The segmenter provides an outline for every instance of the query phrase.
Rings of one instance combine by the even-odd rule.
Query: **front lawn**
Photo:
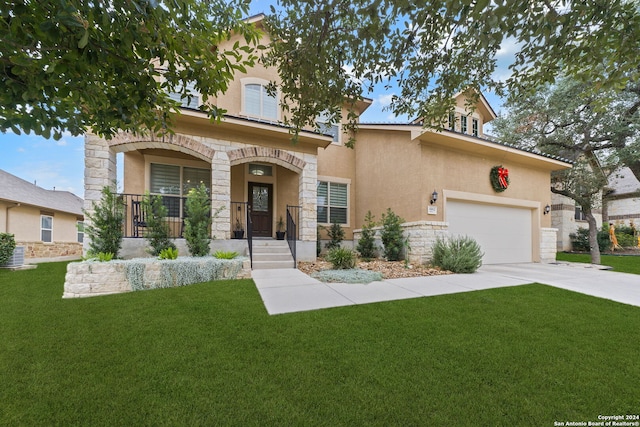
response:
[[[227,281],[85,299],[61,300],[65,263],[40,264],[36,270],[14,272],[0,271],[0,425],[70,425],[111,426],[120,425],[357,426],[362,425],[545,426],[568,421],[597,421],[598,415],[637,414],[640,395],[640,342],[636,339],[640,324],[640,309],[539,284],[273,316],[267,314],[252,280]]]
[[[640,274],[640,256],[624,255],[601,255],[601,264],[612,267],[614,271],[636,274]],[[558,252],[556,258],[559,261],[589,263],[591,262],[591,258],[589,254],[581,254]]]

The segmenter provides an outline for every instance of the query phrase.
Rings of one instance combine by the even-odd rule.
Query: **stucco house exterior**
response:
[[[13,234],[18,246],[24,247],[24,255],[25,261],[34,262],[79,259],[82,255],[83,229],[84,216],[82,210],[84,201],[79,197],[67,191],[46,190],[0,169],[0,232]]]
[[[631,220],[637,226],[640,222],[640,182],[628,167],[624,167],[609,177],[609,190],[606,195],[604,204],[606,221],[626,225],[630,225]]]
[[[123,255],[144,255],[142,234],[135,219],[141,195],[148,191],[162,196],[172,222],[174,236],[180,237],[185,197],[190,188],[203,182],[210,190],[213,210],[222,209],[212,222],[213,246],[249,253],[255,239],[272,239],[281,216],[287,223],[288,238],[296,244],[291,248],[297,260],[315,260],[318,226],[338,222],[344,227],[346,245],[354,244],[368,210],[378,218],[388,207],[405,220],[404,231],[409,240],[411,261],[424,263],[430,261],[432,244],[438,236],[465,234],[474,237],[482,246],[485,263],[541,262],[555,260],[556,232],[545,209],[550,203],[550,171],[571,167],[562,160],[514,148],[484,138],[483,126],[496,116],[483,96],[474,112],[466,111],[463,94],[459,96],[448,130],[437,132],[424,128],[417,122],[404,124],[360,123],[354,150],[344,145],[350,135],[344,134],[340,123],[325,123],[326,133],[303,131],[296,145],[292,144],[288,129],[281,125],[282,113],[279,96],[269,97],[265,88],[269,82],[278,80],[276,70],[257,65],[245,74],[238,74],[225,95],[216,99],[214,104],[228,111],[220,123],[211,123],[206,115],[187,104],[175,121],[175,134],[163,137],[121,134],[109,141],[88,133],[85,139],[85,208],[90,210],[93,202],[100,199],[100,190],[116,180],[116,155],[123,153],[123,198],[127,211]],[[509,175],[508,187],[497,192],[490,178],[491,170],[498,167]],[[360,115],[372,102],[365,99],[357,105]],[[242,238],[233,238],[237,227],[245,232]],[[260,25],[259,16],[249,20]]]

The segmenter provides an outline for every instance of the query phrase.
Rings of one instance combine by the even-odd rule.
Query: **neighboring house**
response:
[[[418,124],[360,123],[354,150],[344,146],[349,135],[343,133],[340,123],[327,123],[318,118],[327,134],[303,131],[296,145],[292,145],[288,129],[278,123],[283,118],[279,95],[271,98],[265,89],[269,81],[278,79],[276,70],[257,65],[231,83],[227,93],[215,100],[216,105],[227,110],[226,116],[217,124],[211,123],[206,115],[188,106],[175,119],[175,135],[162,137],[121,134],[109,141],[88,133],[85,140],[85,209],[91,209],[92,202],[100,199],[101,189],[116,180],[116,155],[123,152],[123,200],[127,209],[123,255],[144,255],[144,232],[139,213],[139,200],[145,192],[161,195],[168,210],[174,236],[181,236],[185,196],[190,188],[203,182],[210,190],[213,210],[222,208],[212,225],[213,245],[247,251],[248,217],[252,224],[251,238],[273,238],[279,218],[289,218],[288,229],[294,233],[298,260],[315,260],[318,226],[338,222],[344,227],[346,244],[353,243],[369,209],[378,219],[389,208],[405,220],[404,229],[410,245],[410,257],[413,262],[429,262],[431,247],[437,236],[466,234],[476,239],[482,247],[485,263],[555,261],[556,233],[544,208],[550,203],[550,171],[571,167],[567,162],[484,139],[483,126],[496,116],[482,95],[476,111],[465,111],[464,97],[460,95],[448,130],[437,132],[425,129]],[[510,182],[506,191],[496,191],[489,177],[493,167],[502,167]],[[246,231],[244,240],[232,239],[236,227]],[[360,115],[372,102],[366,99],[357,105]],[[259,25],[262,17],[249,19]],[[232,37],[229,44],[240,39]]]
[[[637,227],[640,223],[640,182],[630,169],[626,167],[611,175],[609,179],[609,191],[605,197],[605,212],[603,212],[606,221],[627,225],[632,221]]]
[[[82,257],[83,227],[83,200],[70,192],[44,189],[8,173],[0,169],[0,232],[13,234],[16,241],[16,246],[23,246],[25,259],[32,262],[68,259],[76,259]]]
[[[571,251],[572,247],[570,235],[576,233],[579,228],[584,228],[588,230],[589,226],[585,216],[580,206],[577,206],[574,200],[568,197],[559,194],[551,193],[552,207],[551,213],[552,227],[558,230],[557,239],[557,247],[558,251]],[[599,228],[602,226],[602,208],[597,208],[592,210],[594,217]]]

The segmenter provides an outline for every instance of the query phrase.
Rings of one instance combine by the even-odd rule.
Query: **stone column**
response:
[[[93,204],[99,202],[102,196],[102,192],[103,188],[109,186],[115,193],[116,189],[117,170],[116,161],[116,153],[109,147],[108,142],[104,139],[92,134],[85,134],[85,143],[84,196],[84,210],[91,213],[93,212]],[[89,244],[89,238],[86,234],[83,245],[84,251],[88,250]],[[87,224],[91,221],[85,216],[85,223]]]
[[[301,207],[299,230],[299,239],[308,242],[315,242],[317,238],[317,157],[313,155],[305,155],[304,160],[306,164],[299,178],[299,196]]]
[[[214,217],[212,223],[212,237],[216,239],[221,239],[226,240],[231,238],[231,214],[230,210],[231,206],[231,167],[229,158],[226,152],[217,149],[211,162],[212,172],[212,183],[211,187],[212,205],[213,213],[218,212],[217,216]]]
[[[557,234],[558,230],[555,228],[541,228],[540,245],[540,261],[543,263],[550,263],[556,261],[557,245]]]

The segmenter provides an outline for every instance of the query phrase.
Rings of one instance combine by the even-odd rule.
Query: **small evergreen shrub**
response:
[[[237,257],[239,255],[238,252],[232,251],[224,251],[218,250],[212,255],[216,258],[221,259],[233,259]]]
[[[346,248],[339,247],[331,249],[328,253],[326,257],[327,261],[331,262],[334,269],[351,269],[355,267],[356,261],[356,256],[355,252]]]
[[[16,246],[15,239],[13,234],[5,233],[0,233],[0,265],[6,264],[13,255]]]
[[[330,240],[325,247],[329,250],[340,247],[341,243],[344,238],[344,231],[339,223],[335,222],[329,227],[328,231],[328,236]]]
[[[404,239],[401,225],[405,220],[397,215],[389,208],[388,208],[386,213],[382,214],[381,220],[382,226],[381,238],[384,248],[384,256],[389,261],[399,261],[402,257],[402,250],[404,246],[405,239]]]
[[[154,256],[158,256],[167,249],[176,249],[175,245],[170,238],[170,229],[167,220],[167,209],[162,202],[162,197],[157,195],[151,195],[147,192],[143,197],[141,206],[146,215],[147,232],[145,237],[150,247],[147,251]]]
[[[201,183],[199,187],[191,189],[188,194],[185,206],[186,216],[185,220],[184,235],[190,254],[195,257],[207,256],[210,252],[211,233],[210,231],[212,220],[210,200],[206,186]],[[219,210],[214,214],[216,215],[220,212]]]
[[[376,257],[375,238],[375,232],[374,227],[376,226],[376,222],[374,221],[374,217],[370,211],[368,211],[364,219],[364,224],[363,224],[361,237],[359,240],[356,248],[360,255],[364,260],[368,261]]]
[[[321,236],[320,229],[321,231],[321,226],[318,226],[317,229],[316,251],[316,256],[319,257],[320,255],[322,250],[321,245]]]
[[[159,259],[163,260],[164,259],[170,260],[174,260],[178,258],[178,252],[177,248],[173,247],[168,247],[160,251],[159,258]]]
[[[576,232],[569,235],[572,246],[572,250],[578,252],[590,252],[589,235],[589,228],[579,227]],[[602,229],[598,231],[597,238],[600,252],[604,252],[610,248],[611,244],[609,237],[608,227],[603,225]]]
[[[436,266],[454,273],[474,273],[482,264],[482,258],[483,254],[479,245],[475,240],[467,236],[459,236],[446,239],[437,239],[433,247],[433,254],[432,263]]]
[[[89,250],[93,253],[112,253],[115,258],[117,256],[122,244],[123,234],[123,226],[125,215],[125,205],[121,197],[114,193],[110,188],[105,186],[102,190],[102,195],[101,200],[97,203],[93,202],[93,212],[84,211],[85,217],[89,220],[85,227],[85,233],[89,238]]]

